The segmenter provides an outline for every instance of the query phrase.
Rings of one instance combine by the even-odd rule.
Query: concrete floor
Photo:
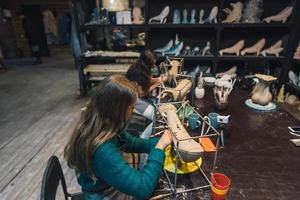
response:
[[[7,62],[8,71],[4,73],[0,73],[0,199],[6,200],[21,199],[39,199],[40,186],[42,175],[46,165],[47,159],[53,154],[57,155],[61,160],[66,176],[67,181],[73,190],[78,190],[73,171],[67,168],[62,156],[63,148],[79,116],[81,106],[84,100],[77,100],[78,80],[76,71],[71,57],[44,59],[44,64],[35,66],[29,64],[33,61],[28,59],[16,60]]]

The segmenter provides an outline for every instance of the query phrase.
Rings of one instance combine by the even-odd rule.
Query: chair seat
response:
[[[84,200],[84,196],[81,192],[80,194],[77,194],[73,196],[72,194],[71,200]]]

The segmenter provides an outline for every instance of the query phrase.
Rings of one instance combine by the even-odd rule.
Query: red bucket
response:
[[[229,190],[230,184],[230,180],[226,175],[219,173],[213,173],[211,179],[211,183],[212,199],[215,200],[224,200]]]

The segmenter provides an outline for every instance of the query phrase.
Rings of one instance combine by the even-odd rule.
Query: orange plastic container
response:
[[[211,183],[212,199],[215,200],[224,200],[229,190],[230,184],[230,180],[226,175],[219,173],[213,173],[211,179]]]

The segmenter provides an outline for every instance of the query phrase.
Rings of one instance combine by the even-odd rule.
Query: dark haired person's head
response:
[[[155,54],[151,50],[148,50],[141,52],[139,59],[137,63],[140,64],[143,69],[149,74],[150,74],[151,68],[154,67],[157,60],[157,58]]]
[[[150,85],[150,76],[143,70],[139,67],[136,66],[136,64],[133,64],[128,70],[126,74],[126,78],[131,81],[134,82],[138,85],[138,90],[139,96],[143,96],[148,94],[148,92]]]
[[[95,95],[92,98],[86,110],[83,114],[70,140],[65,149],[65,156],[69,166],[80,172],[85,171],[88,173],[91,178],[96,179],[96,178],[92,171],[92,156],[94,152],[101,144],[119,134],[125,127],[132,113],[137,97],[137,91],[135,85],[124,77],[122,76],[111,76],[102,81],[100,85],[96,89]]]

